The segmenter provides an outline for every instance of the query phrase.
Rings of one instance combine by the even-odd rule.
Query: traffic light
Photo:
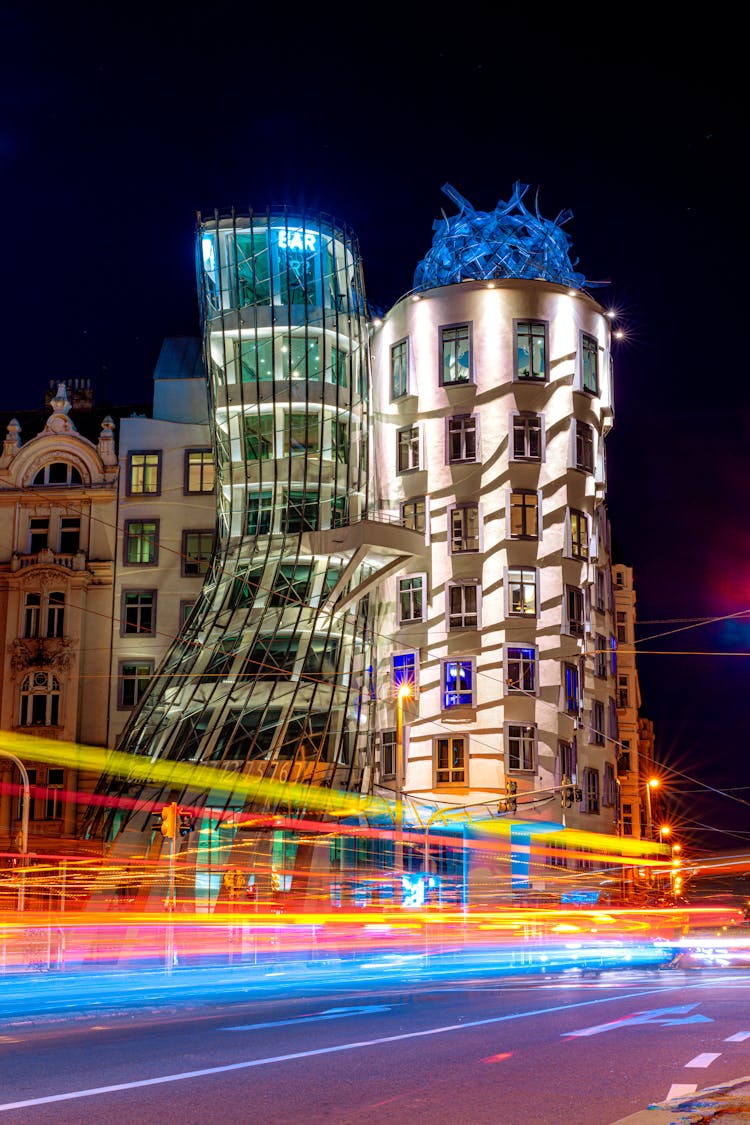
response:
[[[505,794],[498,803],[498,812],[503,813],[508,812],[515,813],[517,809],[517,781],[506,779]]]
[[[181,812],[179,814],[179,833],[182,838],[188,836],[194,827],[194,817],[191,813]]]
[[[561,785],[561,804],[563,808],[571,808],[575,802],[581,804],[583,797],[582,792],[582,788],[573,784],[569,777],[564,776]]]
[[[176,831],[177,806],[175,802],[164,806],[161,811],[161,816],[160,831],[165,838],[174,839]]]

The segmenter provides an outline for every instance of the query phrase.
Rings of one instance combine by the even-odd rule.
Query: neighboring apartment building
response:
[[[154,374],[153,417],[127,407],[116,410],[119,426],[108,416],[97,424],[92,389],[81,380],[60,383],[46,398],[50,416],[28,411],[28,423],[42,428],[22,444],[21,426],[15,417],[8,424],[0,465],[0,627],[3,673],[0,685],[0,728],[95,746],[115,746],[130,713],[196,599],[208,565],[215,533],[214,466],[207,416],[207,391],[199,338],[165,339]],[[98,778],[63,766],[27,763],[31,788],[28,850],[31,855],[76,851],[79,815]],[[0,851],[17,851],[23,798],[14,792],[21,780],[13,761],[0,755]]]
[[[79,423],[92,437],[83,436],[69,416],[71,405],[64,382],[49,399],[50,414],[45,423],[22,444],[21,427],[15,417],[7,425],[0,466],[0,626],[2,670],[0,685],[0,729],[103,746],[107,741],[108,681],[115,557],[118,472],[113,419],[104,417],[96,440],[90,430],[97,425],[90,413],[90,395],[76,395],[82,406]],[[30,801],[29,852],[66,852],[74,848],[79,804],[65,796],[90,791],[94,780],[71,768],[29,763]],[[15,848],[22,819],[21,798],[8,791],[21,780],[13,763],[0,755],[0,776],[5,783],[0,798],[0,851]]]
[[[199,338],[166,338],[154,372],[153,416],[133,415],[121,418],[118,437],[119,477],[118,546],[114,595],[115,619],[111,655],[108,744],[113,747],[170,644],[179,634],[196,599],[208,567],[215,537],[214,463],[208,419],[207,392]]]

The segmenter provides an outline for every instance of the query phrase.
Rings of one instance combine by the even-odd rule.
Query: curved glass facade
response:
[[[155,759],[207,764],[277,781],[347,789],[360,787],[368,726],[360,723],[365,669],[369,666],[368,599],[355,591],[368,577],[367,560],[355,564],[336,552],[336,534],[368,513],[368,349],[364,286],[358,251],[350,232],[329,219],[281,211],[260,216],[218,215],[198,223],[197,262],[204,346],[217,472],[217,545],[200,598],[120,740],[120,749]],[[178,787],[166,792],[120,784],[119,792],[144,803],[141,813],[109,812],[104,834],[110,840],[125,827],[144,833],[153,826],[144,804],[164,799],[221,810],[245,805],[229,796]],[[251,802],[254,810],[273,812],[275,799],[266,795]],[[344,612],[332,611],[334,596],[348,602]],[[110,797],[119,785],[103,784]]]

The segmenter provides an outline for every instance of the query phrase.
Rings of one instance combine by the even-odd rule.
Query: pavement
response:
[[[720,1125],[734,1125],[750,1123],[750,1076],[746,1076],[727,1083],[672,1099],[666,1102],[652,1104],[645,1109],[621,1119],[610,1125],[699,1125],[716,1122]]]

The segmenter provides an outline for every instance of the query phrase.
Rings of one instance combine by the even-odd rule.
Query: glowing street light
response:
[[[663,842],[663,839],[671,834],[671,827],[668,825],[660,825],[658,830],[659,834],[659,839],[660,843]]]
[[[646,811],[647,809],[646,839],[654,840],[653,832],[652,810],[651,797],[651,790],[659,787],[660,783],[658,778],[652,778],[648,779],[645,789],[646,793]]]

